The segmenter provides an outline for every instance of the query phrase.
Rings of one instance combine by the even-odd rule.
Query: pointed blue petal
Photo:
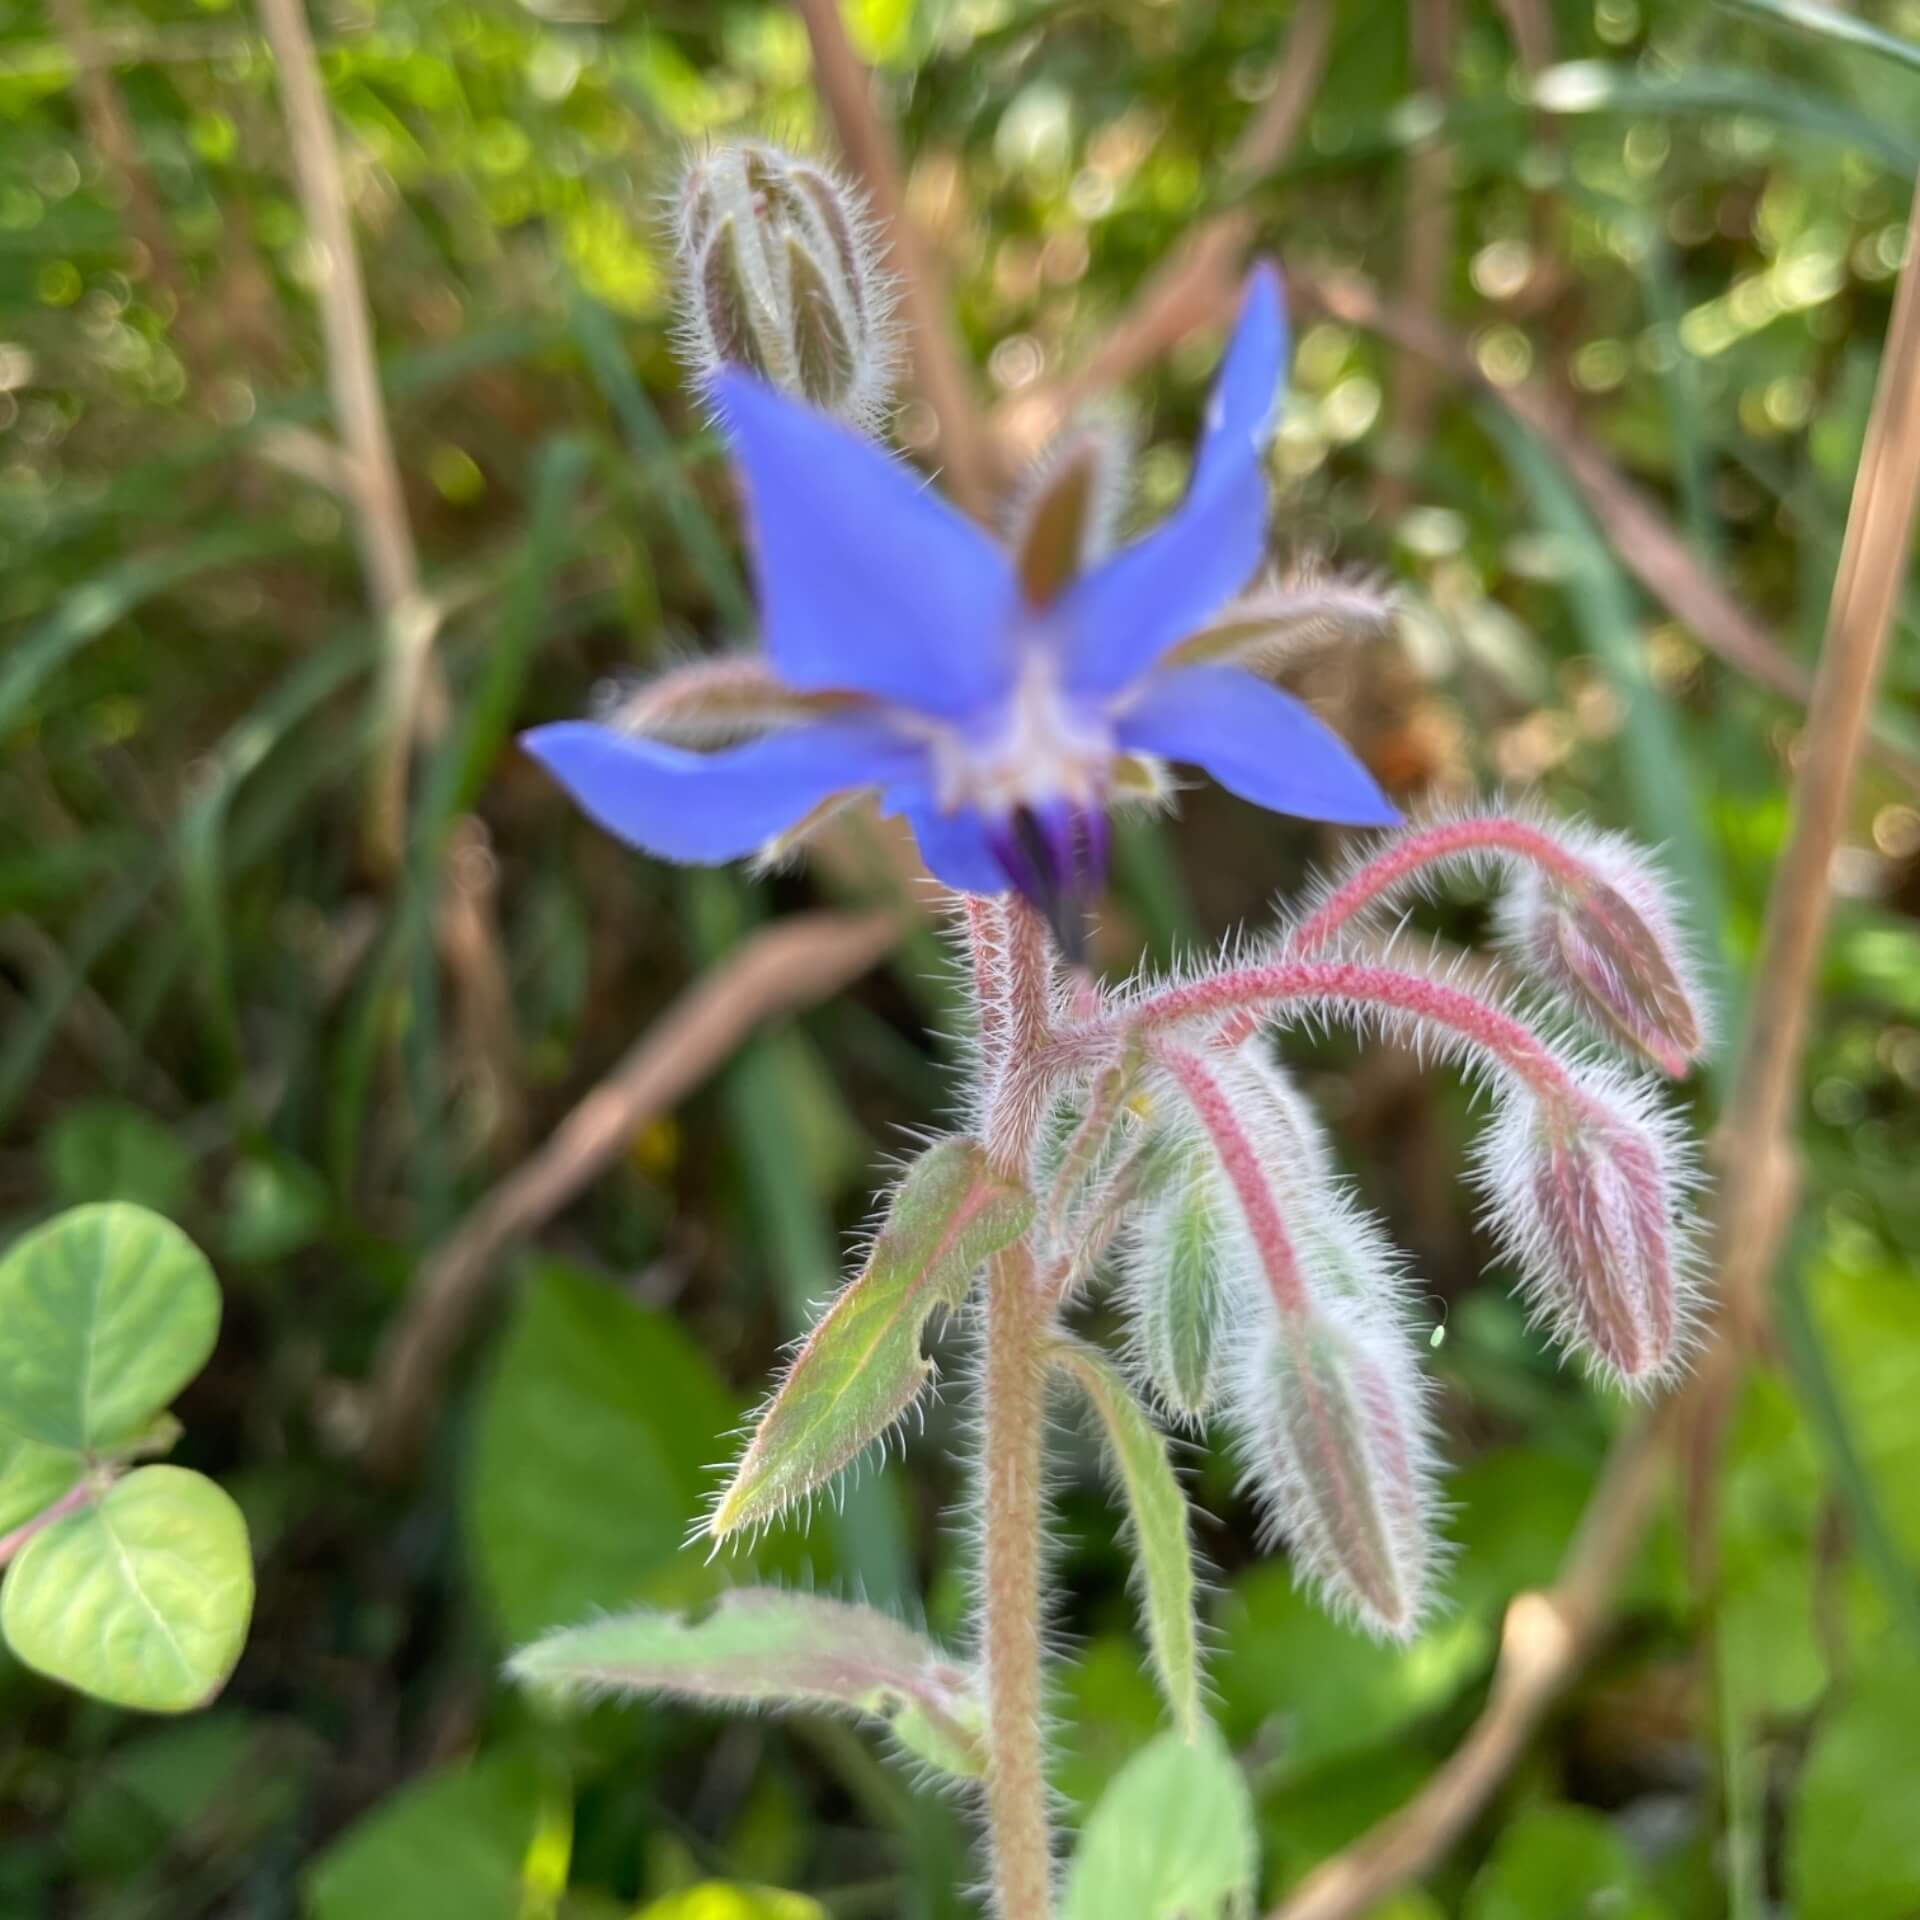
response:
[[[1289,350],[1289,336],[1283,289],[1279,272],[1271,261],[1261,259],[1252,270],[1237,321],[1206,409],[1201,440],[1196,451],[1193,486],[1198,490],[1250,453],[1256,461],[1262,456],[1274,429]]]
[[[1118,721],[1115,732],[1122,746],[1201,766],[1230,792],[1279,813],[1353,825],[1390,826],[1401,817],[1351,750],[1298,700],[1237,667],[1202,666],[1156,674],[1143,685],[1138,704]]]
[[[1249,580],[1266,544],[1267,494],[1262,459],[1272,427],[1287,349],[1287,331],[1279,275],[1269,262],[1256,267],[1209,403],[1188,494],[1180,507],[1152,532],[1079,581],[1060,602],[1068,685],[1092,696],[1114,693],[1148,670],[1168,648],[1203,624]]]
[[[936,879],[954,891],[994,895],[1007,890],[1010,882],[993,853],[985,821],[969,808],[946,814],[930,806],[912,806],[901,809],[913,832],[924,864]]]
[[[1008,559],[983,531],[942,501],[923,480],[871,444],[748,375],[731,369],[715,379],[714,392],[745,479],[766,648],[781,678],[798,690],[854,690],[949,719],[975,711],[1004,694],[1012,678],[1015,581]]]
[[[613,835],[659,857],[681,862],[720,863],[752,852],[835,793],[912,776],[924,751],[871,721],[848,719],[772,733],[747,744],[700,754],[581,721],[549,725],[521,735],[521,745],[553,774],[589,816]]]

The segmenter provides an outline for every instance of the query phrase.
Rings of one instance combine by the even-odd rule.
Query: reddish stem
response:
[[[1263,1175],[1259,1153],[1240,1121],[1227,1094],[1202,1057],[1184,1049],[1163,1044],[1155,1048],[1155,1056],[1175,1080],[1209,1139],[1222,1169],[1234,1191],[1278,1309],[1286,1316],[1304,1315],[1308,1308],[1308,1297],[1293,1246],[1279,1212],[1271,1185]]]
[[[1521,1022],[1463,991],[1416,974],[1359,962],[1288,961],[1236,970],[1163,991],[1129,1009],[1114,1026],[1119,1033],[1144,1033],[1184,1022],[1240,1014],[1255,1016],[1304,1001],[1347,1008],[1377,1007],[1406,1015],[1460,1037],[1542,1096],[1555,1101],[1577,1101],[1580,1096],[1560,1059]]]
[[[58,1500],[7,1534],[0,1536],[0,1567],[4,1567],[23,1546],[58,1520],[86,1505],[98,1497],[100,1489],[89,1472]]]
[[[1326,945],[1331,937],[1368,907],[1427,866],[1452,858],[1483,852],[1507,853],[1532,863],[1558,879],[1578,883],[1587,877],[1579,863],[1550,834],[1511,818],[1474,818],[1432,825],[1403,835],[1358,869],[1292,931],[1286,951],[1303,957]]]

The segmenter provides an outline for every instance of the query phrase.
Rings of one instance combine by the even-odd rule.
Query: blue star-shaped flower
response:
[[[741,371],[720,374],[714,392],[746,484],[770,682],[794,696],[791,718],[755,739],[705,752],[593,723],[563,723],[532,730],[523,741],[596,821],[626,841],[664,858],[711,864],[755,852],[838,794],[868,788],[910,822],[929,870],[954,889],[988,894],[1014,887],[1048,915],[1069,951],[1077,945],[1085,904],[1104,881],[1107,808],[1115,766],[1129,755],[1195,763],[1240,797],[1282,813],[1349,824],[1392,825],[1398,815],[1350,750],[1300,703],[1237,664],[1182,664],[1168,655],[1244,586],[1261,560],[1268,512],[1263,460],[1285,364],[1287,337],[1279,275],[1267,264],[1255,269],[1207,411],[1187,497],[1157,528],[1034,603],[1009,553],[881,450]]]

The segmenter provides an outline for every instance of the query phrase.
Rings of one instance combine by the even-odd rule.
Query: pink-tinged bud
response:
[[[707,381],[725,365],[743,366],[865,432],[878,428],[899,360],[892,281],[880,265],[868,214],[858,192],[823,167],[761,142],[720,145],[692,162],[681,185],[677,218],[683,345],[696,377]]]
[[[1319,1584],[1328,1603],[1385,1639],[1408,1640],[1421,1622],[1436,1556],[1429,1518],[1434,1467],[1420,1373],[1409,1340],[1385,1305],[1344,1301],[1316,1305],[1308,1314],[1271,1314],[1250,1347],[1238,1395],[1238,1413],[1251,1479],[1275,1532],[1289,1543],[1300,1570]]]
[[[1483,1168],[1499,1223],[1523,1269],[1537,1309],[1559,1339],[1631,1391],[1652,1388],[1672,1375],[1688,1350],[1694,1309],[1691,1242],[1678,1217],[1691,1177],[1663,1129],[1622,1090],[1602,1082],[1559,1101],[1516,1099],[1495,1132]]]
[[[1655,873],[1621,843],[1606,839],[1581,848],[1579,870],[1554,872],[1532,867],[1521,873],[1503,908],[1509,941],[1527,969],[1564,996],[1601,1032],[1633,1049],[1671,1077],[1683,1078],[1705,1051],[1704,1027],[1684,950]]]

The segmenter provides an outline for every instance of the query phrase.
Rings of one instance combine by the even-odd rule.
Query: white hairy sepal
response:
[[[725,365],[745,366],[775,385],[842,419],[858,431],[875,434],[883,423],[901,359],[896,282],[884,266],[872,216],[860,191],[832,169],[767,143],[746,141],[718,145],[689,162],[674,207],[680,305],[679,343],[694,379],[704,387]]]
[[[1382,1299],[1317,1301],[1304,1313],[1269,1312],[1258,1318],[1241,1359],[1230,1403],[1248,1488],[1258,1502],[1270,1540],[1288,1545],[1297,1577],[1312,1585],[1330,1610],[1386,1640],[1410,1640],[1428,1611],[1441,1555],[1434,1527],[1438,1470],[1428,1409],[1429,1389],[1400,1318]]]
[[[1518,1087],[1502,1089],[1494,1121],[1478,1145],[1474,1172],[1484,1200],[1484,1216],[1516,1270],[1533,1320],[1557,1346],[1580,1356],[1600,1378],[1635,1394],[1658,1390],[1684,1371],[1701,1331],[1702,1267],[1695,1196],[1703,1180],[1691,1141],[1648,1083],[1611,1066],[1581,1064],[1571,1099],[1551,1102]]]

